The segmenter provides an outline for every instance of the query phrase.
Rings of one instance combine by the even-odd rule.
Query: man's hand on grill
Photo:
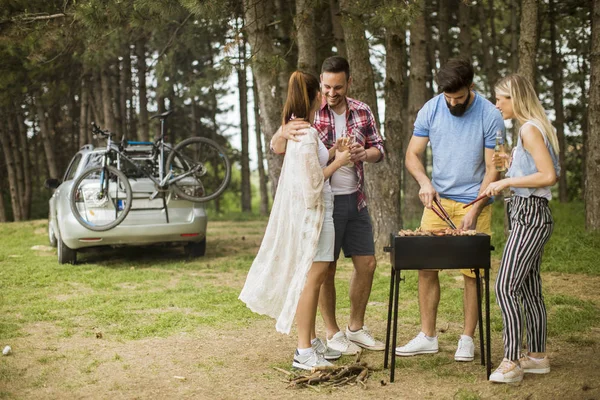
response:
[[[476,228],[477,220],[479,213],[475,208],[471,208],[463,218],[458,228],[464,230],[473,230]]]

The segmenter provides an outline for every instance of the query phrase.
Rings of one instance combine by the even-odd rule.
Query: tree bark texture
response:
[[[418,112],[425,103],[427,99],[426,94],[426,79],[427,57],[425,49],[426,31],[423,14],[421,12],[412,22],[410,30],[410,55],[411,63],[409,81],[408,118],[405,133],[405,141],[406,145],[403,149],[403,154],[405,154],[407,145],[412,137],[414,124]],[[420,187],[413,177],[404,168],[404,186],[403,221],[407,222],[417,220],[423,212],[423,206],[419,198],[419,193]],[[426,167],[425,157],[422,161]]]
[[[274,14],[274,7],[270,0],[244,0],[245,16],[245,23],[248,33],[248,40],[251,46],[252,54],[252,72],[255,76],[260,110],[260,125],[265,138],[265,143],[269,144],[272,137],[279,127],[281,122],[280,118],[282,107],[280,89],[278,85],[278,71],[273,62],[276,57],[275,49],[273,45],[273,39],[269,32],[269,25]],[[276,191],[282,164],[284,158],[268,150],[266,155],[273,197]]]
[[[54,178],[58,178],[60,177],[57,166],[56,157],[53,144],[53,140],[52,129],[49,122],[45,112],[44,107],[41,103],[41,99],[37,98],[35,102],[36,109],[39,122],[41,136],[44,149],[44,153],[46,158],[49,177]]]
[[[459,34],[459,47],[460,55],[468,59],[472,59],[472,45],[471,24],[470,7],[462,1],[459,1],[459,8],[458,12],[460,33]]]
[[[514,74],[518,71],[519,63],[519,48],[518,44],[519,30],[519,0],[511,0],[511,19],[510,30],[511,34],[510,55],[510,62],[511,70]]]
[[[116,133],[116,124],[115,117],[113,111],[113,97],[111,88],[112,84],[108,65],[104,65],[101,69],[102,102],[102,107],[104,119],[104,124],[103,128]]]
[[[80,87],[81,87],[80,103],[79,124],[79,139],[78,143],[80,147],[87,143],[92,143],[91,130],[88,122],[89,118],[88,117],[90,105],[89,104],[89,88],[90,84],[89,80],[89,76],[85,70],[82,75]]]
[[[477,8],[482,49],[481,49],[483,69],[485,76],[488,90],[491,95],[490,100],[495,104],[495,97],[494,86],[497,82],[499,78],[497,63],[495,55],[495,51],[496,43],[494,42],[495,34],[493,34],[490,24],[489,14],[486,13],[485,0],[480,0]],[[493,27],[493,18],[490,23]],[[487,1],[491,2],[494,0],[489,0]]]
[[[251,200],[250,166],[249,151],[249,137],[248,114],[248,100],[247,73],[245,57],[246,52],[245,39],[242,37],[238,51],[239,51],[237,71],[239,90],[240,118],[241,146],[241,210],[244,212],[250,212],[252,207]]]
[[[23,174],[24,180],[24,191],[21,195],[22,213],[23,220],[26,220],[30,218],[32,195],[32,184],[31,163],[29,143],[27,135],[27,128],[25,124],[23,115],[21,111],[20,107],[15,107],[15,112],[17,124],[17,130],[19,138],[20,151],[22,159]]]
[[[252,86],[254,102],[254,114],[255,126],[256,144],[259,182],[260,202],[260,207],[259,209],[260,215],[266,216],[269,212],[268,178],[264,166],[263,143],[262,144],[263,138],[261,134],[260,119],[260,113],[258,100],[258,92],[255,78],[253,76],[253,86]]]
[[[340,0],[340,7],[344,34],[349,61],[351,74],[353,78],[349,96],[365,103],[370,107],[373,113],[379,131],[379,122],[377,100],[375,90],[373,69],[369,59],[370,56],[368,42],[365,35],[365,26],[352,0]],[[394,185],[387,185],[391,181],[387,178],[398,173],[388,161],[374,164],[365,163],[365,186],[369,208],[373,226],[376,254],[382,254],[382,249],[389,237],[391,226],[396,226],[399,219],[397,215],[398,207],[394,200]],[[394,222],[389,221],[393,218]]]
[[[379,221],[378,233],[379,241],[376,251],[380,254],[387,235],[397,232],[402,226],[401,199],[404,131],[403,116],[404,103],[403,94],[404,90],[405,40],[405,26],[387,26],[385,38],[386,60],[386,77],[384,85],[386,106],[385,115],[385,141],[386,157],[378,169],[385,179],[380,179],[381,191],[383,195],[378,199],[376,207],[370,209],[371,216],[376,216]],[[392,0],[388,2],[391,6],[401,7],[398,1]]]
[[[319,73],[317,62],[317,58],[315,30],[315,20],[314,16],[315,8],[315,2],[312,0],[296,0],[296,15],[294,19],[297,33],[298,57],[298,69],[312,74],[318,77]]]
[[[9,193],[11,202],[14,221],[22,221],[21,208],[19,199],[20,195],[17,179],[17,167],[15,163],[15,155],[12,146],[12,135],[9,128],[5,126],[0,133],[0,145],[3,151],[6,168],[9,187]],[[2,110],[3,114],[7,110]]]
[[[592,19],[592,39],[590,61],[591,65],[588,116],[588,128],[587,147],[585,169],[585,191],[584,195],[586,215],[586,228],[590,231],[600,231],[600,0],[593,0]]]
[[[449,24],[450,16],[449,7],[448,1],[438,1],[438,28],[439,34],[438,49],[438,53],[439,61],[440,65],[444,65],[450,57],[450,49],[451,51],[449,36]]]
[[[347,59],[348,57],[346,45],[344,37],[344,33],[341,20],[341,15],[340,8],[339,4],[340,0],[330,0],[330,9],[332,28],[335,44],[337,51],[337,55],[338,55]]]
[[[535,88],[536,64],[536,57],[538,41],[538,0],[522,0],[520,26],[520,32],[518,49],[519,55],[519,62],[518,73],[529,79]]]
[[[145,39],[141,38],[136,43],[135,49],[136,55],[136,63],[138,79],[138,97],[139,111],[138,138],[142,141],[149,141],[150,137],[149,128],[149,119],[147,107],[148,101],[147,97],[146,74],[146,50]]]
[[[561,42],[556,29],[556,12],[554,0],[549,0],[549,7],[548,11],[549,17],[551,55],[551,70],[553,85],[553,95],[555,114],[555,118],[554,125],[556,129],[560,150],[558,155],[562,173],[559,178],[559,200],[562,204],[568,201],[566,162],[566,142],[564,128],[565,119],[564,115],[563,98],[563,65],[561,55],[559,49]]]

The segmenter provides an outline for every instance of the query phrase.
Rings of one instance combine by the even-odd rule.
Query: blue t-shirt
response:
[[[415,121],[413,135],[421,137],[428,137],[431,144],[433,161],[432,184],[441,197],[447,198],[464,203],[468,203],[477,197],[485,174],[485,167],[484,148],[493,149],[495,145],[496,130],[502,130],[504,136],[505,127],[501,114],[490,101],[475,93],[475,98],[463,116],[459,117],[454,116],[450,113],[443,94],[434,97],[425,104],[419,112]]]

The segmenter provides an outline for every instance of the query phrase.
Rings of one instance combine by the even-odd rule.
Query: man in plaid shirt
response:
[[[351,163],[335,172],[330,181],[334,197],[334,209],[335,241],[334,260],[338,259],[341,248],[346,258],[352,258],[354,270],[350,285],[350,318],[345,331],[340,330],[335,317],[336,296],[335,287],[335,276],[337,260],[331,263],[328,276],[321,289],[319,301],[320,309],[327,330],[327,347],[347,355],[357,354],[361,347],[372,350],[384,350],[384,344],[373,337],[364,324],[364,317],[370,293],[376,265],[372,227],[364,190],[364,162],[380,162],[384,156],[383,142],[378,133],[374,117],[369,107],[363,103],[345,96],[352,82],[348,61],[338,55],[325,60],[322,66],[321,77],[321,90],[323,97],[323,103],[315,118],[314,126],[319,132],[322,141],[328,149],[337,145],[339,139],[347,136],[350,140]],[[271,149],[278,153],[284,153],[287,140],[298,140],[295,136],[306,134],[302,131],[310,125],[305,120],[293,120],[278,130],[271,142]]]

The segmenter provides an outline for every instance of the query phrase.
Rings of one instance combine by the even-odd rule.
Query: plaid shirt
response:
[[[350,98],[346,98],[347,102],[346,115],[346,128],[349,135],[354,135],[356,143],[358,143],[366,149],[373,147],[377,148],[381,154],[380,158],[377,162],[383,159],[384,152],[383,141],[378,133],[374,117],[369,107],[364,103]],[[321,140],[329,150],[334,144],[336,139],[335,130],[335,120],[334,113],[327,104],[325,97],[323,95],[323,102],[315,118],[314,125],[318,132]],[[357,188],[358,194],[358,211],[366,206],[366,197],[364,189],[364,168],[363,161],[359,161],[355,165],[358,178]]]

